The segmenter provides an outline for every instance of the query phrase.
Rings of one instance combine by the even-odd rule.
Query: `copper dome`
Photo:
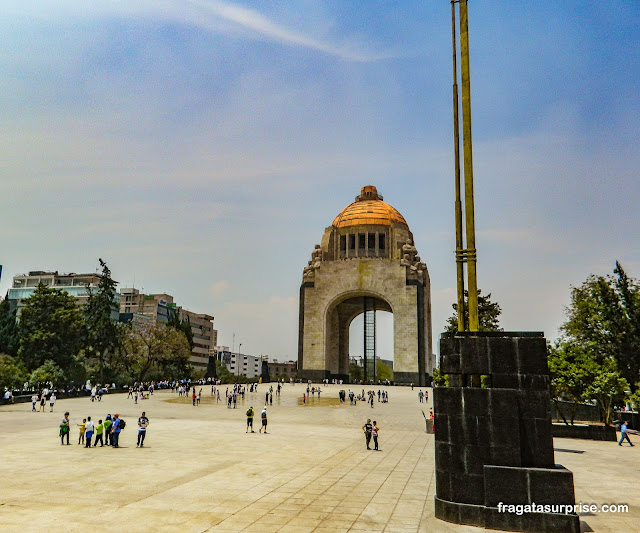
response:
[[[403,224],[408,230],[408,224],[400,213],[392,206],[384,202],[382,196],[378,194],[377,190],[375,186],[368,185],[362,188],[360,196],[356,197],[355,202],[344,208],[333,221],[333,226],[337,228],[343,228],[364,225],[380,225],[391,226],[392,223]]]

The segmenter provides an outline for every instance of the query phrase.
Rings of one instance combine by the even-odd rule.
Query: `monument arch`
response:
[[[320,380],[324,378],[349,380],[349,326],[356,317],[364,313],[364,373],[367,380],[375,379],[376,343],[376,311],[387,311],[393,313],[394,381],[426,385],[433,370],[434,360],[431,341],[430,283],[427,268],[417,253],[409,226],[397,210],[385,202],[374,186],[365,186],[353,203],[343,209],[325,231],[320,244],[316,245],[308,265],[304,268],[300,296],[299,335],[299,375],[304,379]]]

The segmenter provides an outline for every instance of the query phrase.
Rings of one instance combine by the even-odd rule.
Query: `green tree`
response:
[[[605,425],[610,425],[614,406],[619,403],[622,403],[629,385],[626,379],[622,378],[617,370],[614,359],[608,359],[601,365],[599,365],[592,381],[587,388],[584,394],[584,399],[595,399],[598,406],[601,412]]]
[[[185,336],[189,344],[191,350],[193,350],[194,344],[193,337],[193,333],[190,322],[187,318],[181,320],[176,312],[171,313],[166,325],[175,329],[178,331],[182,332]]]
[[[578,404],[582,402],[585,398],[588,387],[593,383],[595,376],[599,369],[598,365],[588,353],[580,346],[566,340],[558,340],[554,346],[549,346],[548,355],[548,364],[550,376],[550,386],[552,399],[565,424],[570,425],[560,403],[561,399],[572,402],[569,416],[572,426],[574,422]]]
[[[376,374],[377,380],[382,381],[388,380],[393,382],[393,372],[390,367],[386,364],[380,361],[376,361]]]
[[[498,303],[491,301],[491,293],[483,296],[478,288],[478,305],[479,331],[504,331],[499,325],[499,318],[502,311]],[[445,332],[454,333],[458,331],[458,306],[455,302],[452,306],[454,313],[447,321]],[[465,307],[464,312],[465,320],[465,324],[468,324],[468,291],[464,290]]]
[[[51,289],[41,283],[30,297],[25,300],[25,306],[22,310],[20,317],[20,342],[19,355],[25,364],[28,370],[33,370],[44,364],[46,360],[51,360],[64,371],[74,366],[81,348],[84,329],[84,319],[83,314],[76,304],[75,298],[60,289]]]
[[[2,391],[6,388],[10,390],[15,390],[22,387],[27,380],[28,374],[24,365],[20,359],[4,354],[0,354],[0,391]]]
[[[37,388],[50,384],[54,386],[61,384],[64,379],[64,372],[53,360],[47,359],[44,364],[37,368],[30,374],[29,383],[33,386]]]
[[[184,334],[164,325],[147,323],[134,326],[126,335],[125,342],[124,358],[122,362],[128,376],[135,381],[144,381],[150,379],[171,379],[184,377],[190,373],[189,360],[191,356],[191,350]]]
[[[609,358],[614,360],[621,377],[625,378],[635,392],[640,374],[640,285],[637,280],[630,279],[618,261],[612,275],[604,276],[591,275],[581,286],[572,288],[570,305],[566,309],[567,320],[561,328],[569,340],[578,345],[602,366]]]
[[[354,363],[350,363],[349,366],[349,377],[350,381],[358,381],[362,380],[362,367]]]
[[[97,367],[97,377],[100,383],[104,383],[104,370],[107,363],[113,356],[123,341],[124,333],[124,326],[116,321],[112,315],[118,312],[117,295],[117,283],[112,279],[110,270],[105,262],[100,257],[99,262],[102,268],[102,272],[97,290],[88,289],[88,299],[84,309],[84,313],[86,329],[85,349],[85,360],[87,365]]]
[[[0,353],[4,353],[15,357],[18,353],[19,345],[19,329],[15,311],[11,312],[9,302],[6,297],[4,300],[0,301]]]

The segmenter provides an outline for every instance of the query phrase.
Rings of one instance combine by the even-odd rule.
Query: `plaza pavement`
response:
[[[434,436],[426,434],[421,408],[428,414],[428,405],[418,403],[417,388],[389,387],[390,404],[375,403],[373,410],[363,403],[354,406],[328,401],[337,398],[338,386],[323,387],[322,405],[300,405],[303,385],[284,385],[282,396],[269,407],[269,435],[258,434],[259,415],[268,385],[263,384],[234,410],[211,401],[210,388],[203,387],[204,403],[196,407],[165,390],[136,405],[123,394],[107,395],[100,404],[85,398],[58,400],[54,413],[31,413],[31,403],[0,407],[0,532],[81,531],[177,531],[181,533],[210,531],[297,532],[471,532],[479,529],[448,524],[434,518]],[[556,438],[556,460],[574,472],[577,501],[599,503],[628,503],[630,513],[581,516],[583,531],[640,531],[639,448],[623,448],[611,443]],[[129,423],[120,438],[121,449],[78,447],[76,424],[89,415],[94,421],[117,412]],[[366,450],[361,427],[369,416],[380,425],[380,452]],[[60,446],[58,423],[67,409],[72,418],[71,446]],[[144,409],[151,422],[144,448],[136,448],[137,418]],[[245,411],[250,404],[256,410],[256,434],[245,434]]]

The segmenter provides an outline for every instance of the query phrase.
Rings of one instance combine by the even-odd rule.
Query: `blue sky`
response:
[[[455,300],[452,156],[450,5],[448,1],[279,1],[243,2],[199,0],[7,1],[0,4],[0,139],[0,262],[4,267],[0,290],[4,294],[14,274],[31,270],[92,271],[104,257],[121,285],[169,292],[186,308],[215,315],[222,345],[243,342],[243,352],[295,359],[297,347],[297,299],[302,269],[332,218],[369,183],[406,217],[432,279],[434,345]],[[634,0],[611,2],[508,2],[470,1],[471,67],[479,286],[502,305],[504,329],[543,330],[550,339],[557,335],[571,288],[592,273],[609,273],[618,258],[633,277],[640,277],[639,213],[640,5]],[[391,349],[382,338],[383,353]]]

